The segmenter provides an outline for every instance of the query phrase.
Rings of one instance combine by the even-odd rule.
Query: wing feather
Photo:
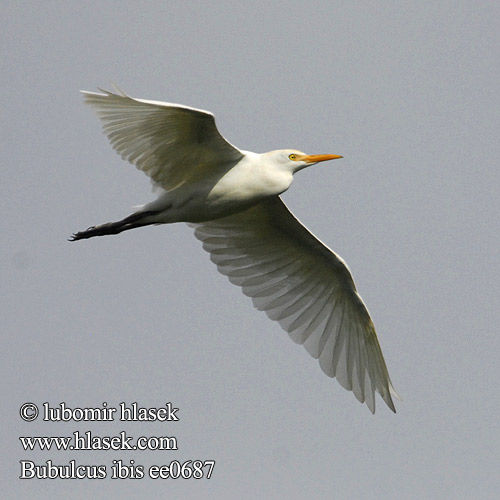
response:
[[[392,395],[396,397],[369,313],[357,292],[351,275],[344,261],[310,233],[291,213],[279,197],[273,197],[243,212],[217,220],[195,224],[195,236],[201,241],[222,274],[241,287],[244,293],[251,297],[257,309],[264,310],[270,318],[278,321],[296,343],[302,344],[313,357],[319,360],[320,367],[328,376],[336,378],[345,389],[353,391],[356,398],[367,405],[371,411],[375,411],[375,392],[379,393],[389,408],[395,411]]]
[[[225,171],[244,156],[238,149],[225,140],[216,128],[214,116],[209,112],[175,104],[153,101],[134,99],[122,93],[103,92],[105,94],[83,92],[86,103],[95,109],[103,124],[103,129],[112,145],[121,157],[134,165],[149,176],[155,184],[166,190],[171,190],[186,182],[192,182],[211,174]]]

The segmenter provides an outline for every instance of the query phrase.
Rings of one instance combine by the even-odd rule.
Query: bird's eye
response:
[[[290,160],[294,160],[296,159],[296,155],[294,154],[290,154],[289,157]]]

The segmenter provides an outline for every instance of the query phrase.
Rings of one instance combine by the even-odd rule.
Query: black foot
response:
[[[70,241],[75,241],[83,239],[87,239],[96,236],[100,236],[108,234],[115,234],[120,231],[111,231],[109,227],[106,229],[107,224],[100,226],[90,226],[87,230],[75,233],[67,240]]]
[[[74,241],[91,238],[97,236],[117,234],[130,229],[147,225],[153,224],[156,222],[146,222],[143,220],[158,213],[159,212],[152,211],[138,212],[133,214],[118,222],[111,222],[96,226],[90,226],[87,230],[75,233],[67,241]]]

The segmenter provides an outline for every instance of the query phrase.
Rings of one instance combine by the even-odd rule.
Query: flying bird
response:
[[[297,150],[282,149],[259,154],[238,149],[227,141],[216,128],[214,116],[209,112],[177,104],[132,98],[118,90],[114,93],[101,90],[102,93],[83,92],[86,103],[93,107],[102,121],[104,131],[117,153],[148,175],[158,190],[158,199],[141,206],[131,215],[121,220],[91,227],[72,236],[71,241],[118,233],[145,225],[184,222],[189,223],[220,272],[252,299],[255,307],[280,324],[293,341],[304,346],[311,356],[319,360],[320,367],[327,376],[334,377],[374,414],[377,391],[390,409],[396,412],[392,396],[398,397],[392,385],[371,317],[356,289],[351,273],[343,260],[313,235],[288,209],[279,195],[289,188],[296,172],[317,163],[343,157],[331,154],[309,155]]]

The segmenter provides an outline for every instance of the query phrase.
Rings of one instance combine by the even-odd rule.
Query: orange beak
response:
[[[300,160],[304,161],[308,163],[316,163],[330,160],[343,158],[343,157],[339,155],[328,154],[325,154],[321,155],[304,155],[298,158]]]

